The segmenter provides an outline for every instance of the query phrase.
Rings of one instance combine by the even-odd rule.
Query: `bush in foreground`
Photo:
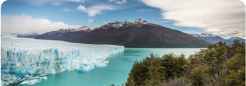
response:
[[[216,44],[208,46],[208,49],[204,49],[190,56],[187,60],[183,54],[177,56],[173,54],[167,54],[161,57],[152,54],[141,61],[136,61],[133,66],[130,73],[125,86],[244,86],[245,84],[245,43],[240,43],[235,41],[233,45],[227,45],[224,43],[220,42]]]

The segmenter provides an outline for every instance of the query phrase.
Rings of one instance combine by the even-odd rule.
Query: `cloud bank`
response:
[[[107,2],[115,2],[117,4],[123,4],[127,3],[127,0],[121,0],[123,1],[117,0],[110,0]]]
[[[54,5],[57,6],[61,5],[63,1],[64,2],[74,2],[83,3],[87,0],[22,0],[29,3],[33,5],[40,6],[42,6],[44,3],[49,2]]]
[[[53,22],[47,19],[43,18],[33,18],[30,16],[24,15],[20,15],[22,16],[11,16],[13,17],[6,16],[2,16],[1,29],[2,27],[2,33],[23,33],[36,32],[41,34],[46,32],[58,30],[64,28],[62,29],[73,28],[77,28],[81,26],[77,25],[69,25],[62,22]]]
[[[80,11],[88,13],[88,16],[92,17],[97,15],[98,14],[102,14],[102,11],[107,10],[113,10],[120,9],[118,7],[111,5],[106,5],[103,4],[99,5],[94,5],[87,8],[86,7],[81,5],[77,7],[77,10],[81,10]]]
[[[174,25],[178,26],[189,27],[193,27],[200,28],[207,32],[212,33],[219,35],[223,37],[228,37],[235,36],[245,38],[245,8],[243,2],[242,2],[238,0],[184,0],[186,1],[180,0],[141,0],[141,3],[142,2],[149,6],[160,9],[163,19],[166,19],[175,21]]]

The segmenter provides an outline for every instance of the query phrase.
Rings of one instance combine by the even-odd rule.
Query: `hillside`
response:
[[[168,28],[158,25],[146,22],[146,21],[141,19],[137,19],[136,21],[130,22],[125,21],[123,22],[113,22],[103,25],[92,30],[92,28],[87,27],[87,29],[81,30],[68,29],[49,32],[36,37],[36,39],[41,39],[58,40],[62,40],[70,42],[82,43],[91,44],[106,44],[119,45],[123,45],[126,47],[157,48],[181,48],[202,47],[206,47],[209,43],[198,39],[198,38],[189,35],[180,31]]]

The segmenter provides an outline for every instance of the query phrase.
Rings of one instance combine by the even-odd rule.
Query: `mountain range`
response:
[[[151,23],[149,23],[146,21],[141,19],[137,19],[134,21],[130,22],[126,21],[120,22],[117,21],[105,24],[101,26],[94,28],[87,27],[85,26],[75,29],[62,29],[55,31],[48,32],[40,35],[35,38],[38,39],[59,40],[61,40],[71,42],[79,43],[94,44],[107,44],[118,45],[122,45],[126,47],[148,48],[181,48],[202,47],[206,47],[209,43],[205,41],[199,39],[195,37],[177,30],[171,29],[166,27]]]
[[[228,39],[225,39],[217,35],[207,33],[204,33],[200,34],[189,34],[192,36],[197,37],[197,38],[205,41],[213,44],[220,42],[220,41],[225,42],[226,42],[226,44],[230,45],[231,43],[232,45],[234,40],[238,40],[240,42],[245,42],[245,39],[243,39],[239,37],[232,37]]]
[[[21,34],[14,34],[18,36],[16,37],[25,38],[35,38],[40,35],[40,34],[33,32],[29,32],[31,33]]]

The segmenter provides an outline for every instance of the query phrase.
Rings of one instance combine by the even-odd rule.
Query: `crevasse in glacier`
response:
[[[32,79],[29,77],[37,77],[60,72],[68,70],[87,71],[93,70],[96,67],[101,67],[105,66],[108,62],[106,59],[108,55],[119,52],[124,51],[124,47],[122,46],[106,45],[98,45],[86,44],[72,43],[60,41],[46,40],[39,40],[22,38],[18,38],[7,36],[5,38],[4,34],[1,39],[2,40],[1,47],[1,74],[2,82],[6,84],[16,83],[21,81],[25,81],[22,83],[28,83],[27,80]],[[38,79],[36,78],[31,80],[34,81]]]

